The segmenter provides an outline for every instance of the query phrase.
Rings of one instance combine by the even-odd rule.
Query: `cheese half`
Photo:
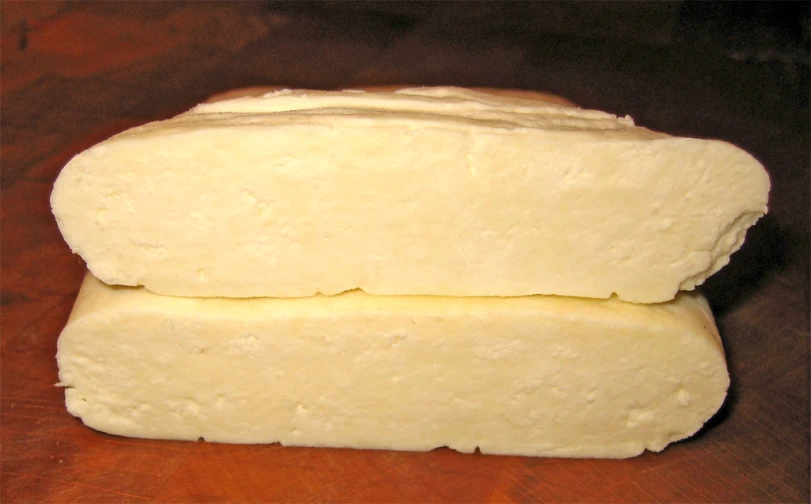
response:
[[[537,296],[510,298],[380,297],[352,291],[333,297],[318,296],[304,299],[200,299],[159,296],[140,288],[109,287],[88,275],[58,346],[59,373],[69,411],[94,429],[123,436],[224,442],[412,450],[428,450],[441,446],[469,452],[575,457],[631,457],[646,449],[656,451],[697,431],[722,405],[729,382],[722,346],[706,302],[695,293],[682,293],[672,302],[647,307],[616,301]]]
[[[186,114],[126,131],[74,157],[61,172],[51,197],[52,209],[64,238],[97,277],[109,284],[137,286],[165,295],[243,297],[306,297],[318,293],[330,295],[357,288],[376,295],[506,296],[542,294],[606,298],[616,293],[621,300],[649,303],[671,300],[678,290],[691,290],[728,262],[730,254],[741,246],[747,228],[765,213],[770,182],[762,166],[744,151],[724,142],[672,137],[635,126],[631,120],[600,112],[451,88],[418,88],[393,93],[285,91],[201,105]]]

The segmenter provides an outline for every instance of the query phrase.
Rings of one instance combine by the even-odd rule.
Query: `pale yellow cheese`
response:
[[[94,429],[125,436],[246,443],[414,450],[448,446],[458,451],[568,457],[631,457],[646,449],[656,451],[697,431],[721,406],[729,383],[722,346],[706,302],[696,293],[682,293],[672,302],[647,306],[608,300],[590,300],[549,296],[501,298],[384,297],[353,291],[333,297],[317,296],[304,299],[259,299],[181,298],[156,295],[141,288],[110,287],[88,275],[58,346],[59,373],[69,411]]]
[[[509,296],[545,294],[606,298],[615,293],[625,301],[650,303],[671,300],[679,289],[690,290],[728,262],[730,254],[741,246],[747,228],[765,213],[770,181],[762,166],[744,151],[723,142],[672,137],[635,126],[632,121],[605,113],[451,88],[418,88],[395,93],[287,91],[202,105],[173,119],[152,123],[124,132],[76,156],[61,172],[51,197],[52,208],[64,238],[97,277],[110,284],[141,285],[154,292],[178,296],[305,297],[316,293],[333,294],[357,288],[376,295]]]

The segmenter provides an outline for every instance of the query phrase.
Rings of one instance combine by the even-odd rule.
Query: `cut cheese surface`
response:
[[[208,299],[159,296],[140,288],[109,287],[88,275],[58,346],[59,373],[69,411],[94,429],[124,436],[226,442],[411,450],[428,450],[441,446],[469,452],[574,457],[631,457],[646,449],[656,451],[695,432],[721,407],[729,382],[723,349],[706,302],[696,293],[680,293],[674,301],[650,307],[610,300],[590,300],[549,296],[496,298],[384,297],[353,291],[332,297],[319,296],[303,299]]]
[[[50,201],[63,237],[97,277],[109,284],[138,286],[166,295],[213,297],[303,297],[359,289],[375,295],[508,296],[540,294],[606,298],[616,293],[621,300],[649,303],[671,300],[678,290],[690,290],[726,264],[743,242],[746,229],[765,213],[770,182],[762,166],[746,152],[724,142],[672,137],[635,126],[629,118],[618,118],[607,113],[452,88],[416,88],[391,93],[284,91],[202,105],[182,115],[125,131],[74,157],[60,173]]]

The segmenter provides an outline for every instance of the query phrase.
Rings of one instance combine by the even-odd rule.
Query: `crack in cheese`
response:
[[[621,300],[649,303],[671,300],[679,289],[690,290],[721,268],[741,245],[747,228],[765,213],[770,182],[762,166],[744,151],[724,142],[672,137],[635,126],[632,121],[605,113],[451,88],[418,88],[393,93],[284,91],[202,105],[177,117],[128,130],[74,157],[59,174],[50,201],[64,239],[98,278],[110,284],[141,286],[160,294],[203,297],[306,297],[317,293],[334,294],[358,288],[376,295],[512,296],[543,294],[604,298],[616,293]]]
[[[66,390],[67,409],[94,429],[125,436],[224,442],[413,450],[429,450],[443,445],[467,453],[478,447],[485,453],[580,457],[630,457],[647,450],[660,451],[669,443],[694,434],[722,405],[729,382],[723,349],[706,302],[696,293],[681,293],[672,302],[646,306],[610,300],[591,300],[550,296],[502,298],[385,297],[352,291],[333,297],[316,296],[304,299],[209,299],[159,296],[140,288],[111,287],[88,275],[58,345],[59,377]]]

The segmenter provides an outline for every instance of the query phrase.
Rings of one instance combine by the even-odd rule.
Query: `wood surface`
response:
[[[796,45],[772,7],[741,20],[699,3],[526,3],[2,2],[1,190],[0,502],[809,502],[809,90],[807,39]],[[772,178],[770,213],[750,231],[743,249],[703,288],[714,306],[734,382],[724,409],[694,438],[629,460],[585,460],[466,455],[443,449],[420,453],[134,440],[94,432],[65,411],[63,391],[57,387],[56,342],[74,301],[85,267],[62,241],[47,204],[54,177],[72,155],[125,128],[178,113],[211,96],[234,88],[279,85],[318,89],[404,84],[537,90],[564,96],[579,105],[631,116],[641,125],[674,134],[720,138],[741,146],[763,162]]]

